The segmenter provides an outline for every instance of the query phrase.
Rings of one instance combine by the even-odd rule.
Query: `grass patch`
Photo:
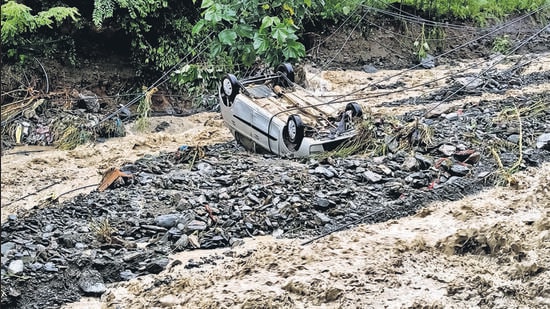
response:
[[[144,98],[140,102],[137,108],[138,117],[136,121],[136,128],[139,132],[143,132],[148,129],[150,124],[149,121],[149,114],[151,110],[152,101],[151,100],[153,94],[159,90],[155,87],[148,91],[145,88],[145,94]]]
[[[79,145],[83,144],[91,140],[92,136],[91,131],[78,127],[74,125],[69,125],[62,133],[61,137],[59,139],[56,143],[56,148],[63,150],[70,150],[75,149]]]

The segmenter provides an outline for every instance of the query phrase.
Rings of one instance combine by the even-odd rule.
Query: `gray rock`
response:
[[[281,237],[283,235],[284,231],[281,229],[280,228],[273,230],[272,235],[275,238]],[[231,239],[230,242],[231,244]]]
[[[6,242],[2,244],[1,245],[1,254],[4,256],[6,256],[8,252],[15,248],[15,243],[11,242]]]
[[[45,262],[43,269],[46,271],[51,272],[55,272],[59,271],[59,269],[55,264],[51,262],[47,262],[46,264]]]
[[[519,142],[519,137],[521,137],[517,134],[512,134],[507,137],[507,141],[512,142],[510,143],[518,144]]]
[[[424,170],[428,169],[433,165],[433,161],[432,158],[425,156],[419,153],[416,153],[415,156],[414,156],[418,163],[420,169]]]
[[[544,133],[538,137],[536,142],[536,146],[538,149],[542,149],[549,150],[550,152],[550,133]]]
[[[422,59],[421,60],[421,66],[424,68],[430,69],[435,67],[435,57],[429,54],[428,54]]]
[[[79,279],[78,284],[82,291],[87,294],[98,295],[102,294],[106,291],[106,287],[104,283],[103,279],[100,273],[97,270],[93,269],[91,270],[86,270],[82,272]]]
[[[376,73],[378,71],[373,65],[367,64],[362,67],[363,71],[367,73]]]
[[[189,244],[189,240],[187,234],[182,234],[180,237],[174,244],[175,249],[176,249],[180,250],[185,248]]]
[[[405,189],[403,183],[402,183],[398,181],[392,181],[385,183],[384,186],[388,191],[390,194],[395,195],[399,195],[404,192]]]
[[[368,180],[368,181],[372,183],[376,183],[382,180],[383,177],[379,174],[375,173],[371,171],[367,171],[363,173],[363,177]]]
[[[31,271],[37,271],[43,268],[44,264],[37,262],[30,264],[30,268],[33,270]]]
[[[125,270],[120,273],[120,278],[125,281],[130,280],[137,277],[136,273],[135,275],[131,270]]]
[[[252,193],[248,193],[250,194],[247,194],[247,198],[256,204],[261,204],[261,202],[259,198],[253,194]]]
[[[441,145],[438,149],[442,154],[449,157],[453,155],[455,152],[457,148],[456,147],[452,145],[444,144],[445,145]]]
[[[134,252],[127,254],[123,256],[122,260],[125,262],[129,262],[135,260],[139,258],[141,258],[146,255],[145,254],[144,252]]]
[[[314,173],[317,174],[321,174],[325,176],[327,178],[332,178],[336,176],[336,175],[331,169],[323,167],[324,166],[319,166],[315,168]]]
[[[383,173],[388,176],[392,175],[392,173],[393,173],[391,169],[385,165],[381,164],[376,167]]]
[[[180,217],[180,214],[164,214],[166,215],[161,215],[156,217],[154,220],[156,225],[166,228],[170,228],[177,225],[178,221]]]
[[[405,178],[405,181],[409,183],[413,188],[419,188],[426,187],[429,183],[429,178],[422,172],[417,172],[411,174]]]
[[[459,118],[458,113],[454,112],[451,112],[451,113],[444,115],[445,119],[452,121],[457,120]]]
[[[319,223],[325,224],[330,223],[332,220],[328,216],[323,213],[319,212],[316,211],[315,214],[316,218],[321,222]]]
[[[397,152],[398,148],[399,148],[399,144],[398,140],[394,137],[387,135],[384,139],[384,141],[389,151],[393,153]]]
[[[169,262],[168,258],[159,258],[152,261],[146,265],[146,270],[151,273],[156,274],[160,273],[163,269],[164,270],[169,263]]]
[[[212,165],[209,164],[204,162],[198,162],[200,163],[196,164],[196,168],[199,170],[199,174],[204,175],[212,175],[214,172]]]
[[[200,230],[198,231],[204,230],[207,228],[207,224],[205,222],[198,220],[193,220],[187,224],[186,229],[188,231],[193,231]]]
[[[477,88],[483,85],[485,81],[481,78],[473,76],[467,76],[469,77],[457,78],[456,77],[456,81],[467,90],[472,90]]]
[[[401,170],[402,169],[406,171],[417,171],[418,169],[418,163],[416,158],[409,156],[404,160],[404,161],[401,166]]]
[[[24,268],[24,264],[22,260],[14,260],[12,261],[11,261],[8,267],[8,273],[14,275],[23,272]]]
[[[461,176],[459,177],[466,176],[469,172],[470,174],[470,169],[467,167],[463,165],[459,164],[453,164],[450,169],[450,173],[454,176]]]
[[[330,208],[333,203],[332,201],[326,198],[319,198],[315,201],[315,205],[320,208],[323,209]]]

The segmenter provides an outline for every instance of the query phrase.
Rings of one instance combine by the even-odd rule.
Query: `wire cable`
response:
[[[158,79],[152,84],[142,93],[112,113],[108,115],[99,121],[93,126],[95,127],[104,122],[115,116],[124,109],[129,107],[137,102],[146,95],[151,93],[152,90],[166,82],[168,80],[167,76],[173,71],[177,68],[191,55],[192,51],[189,52],[189,53],[167,71]],[[197,44],[197,46],[203,46],[196,54],[196,55],[187,62],[192,62],[200,56],[208,47],[208,45],[203,43],[212,36],[213,32],[211,32],[206,36],[204,37],[202,41]]]
[[[450,54],[471,44],[476,42],[497,32],[507,27],[531,16],[539,12],[549,6],[548,4],[547,6],[538,9],[534,11],[523,15],[517,18],[503,24],[498,27],[487,33],[462,44],[459,46],[441,54],[433,57],[435,61],[436,60]],[[346,94],[341,95],[325,103],[316,104],[311,106],[319,106],[336,102],[339,100],[365,90],[371,87],[399,76],[411,71],[421,66],[422,62],[409,68],[392,75],[386,77],[374,82],[370,83],[363,87],[353,91]],[[292,108],[289,110],[297,110],[300,108]],[[284,113],[279,111],[275,116],[279,114]]]
[[[500,59],[499,59],[493,63],[487,68],[478,73],[475,77],[480,77],[492,69],[497,65],[520,48],[522,47],[534,38],[547,29],[550,28],[550,23],[544,27],[528,38],[519,44]],[[444,98],[440,102],[429,109],[422,115],[423,119],[428,113],[432,111],[439,106],[464,89],[475,80],[471,78],[471,80],[464,84],[460,87]]]

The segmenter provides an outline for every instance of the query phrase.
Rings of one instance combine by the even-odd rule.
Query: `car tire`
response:
[[[363,115],[362,109],[360,105],[359,104],[355,102],[351,102],[346,105],[345,111],[351,111],[352,113],[352,117],[357,118],[361,118]]]
[[[223,97],[227,98],[227,105],[231,105],[230,104],[234,99],[239,92],[240,86],[238,81],[235,75],[231,74],[227,74],[222,80],[222,83],[220,87],[220,93],[221,93]]]
[[[284,136],[288,143],[296,150],[299,148],[304,137],[305,127],[302,121],[300,115],[294,114],[289,116],[286,126],[284,128]]]
[[[295,80],[295,76],[293,68],[291,64],[289,63],[283,63],[278,66],[276,71],[282,73],[284,76],[285,74],[287,79],[286,79],[282,77],[278,79],[278,84],[282,86],[283,87],[289,87],[291,86],[287,80],[288,79],[293,84]]]

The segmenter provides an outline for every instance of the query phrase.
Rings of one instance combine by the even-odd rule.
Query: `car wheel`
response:
[[[352,113],[352,117],[358,117],[358,118],[362,117],[363,114],[361,106],[357,103],[355,102],[351,102],[346,105],[345,111],[351,111]]]
[[[237,79],[235,75],[231,74],[228,74],[223,78],[221,88],[220,90],[223,95],[229,99],[229,101],[233,101],[233,100],[238,93],[240,87]]]
[[[287,87],[292,86],[288,83],[287,78],[290,82],[294,83],[295,79],[294,71],[292,65],[289,63],[282,63],[284,64],[280,64],[277,68],[277,72],[279,72],[286,76],[287,79],[280,77],[278,83],[279,84],[284,87]]]
[[[304,137],[305,127],[299,115],[294,114],[290,115],[287,121],[287,125],[285,127],[284,135],[288,140],[289,143],[293,145],[295,149],[298,149]]]

